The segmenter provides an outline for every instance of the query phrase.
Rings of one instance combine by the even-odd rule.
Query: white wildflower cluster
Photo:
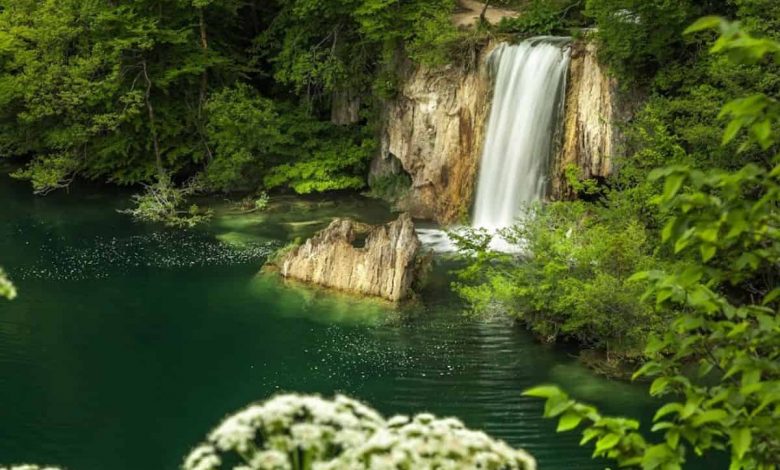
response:
[[[429,414],[421,414],[411,419],[399,416],[386,420],[374,410],[350,398],[338,395],[333,402],[314,396],[282,395],[261,404],[253,405],[223,421],[208,437],[208,441],[193,450],[184,462],[183,470],[283,470],[438,469],[535,470],[535,461],[530,455],[491,438],[483,432],[468,430],[457,418],[439,419]]]
[[[376,433],[366,442],[355,448],[349,449],[337,459],[320,468],[326,470],[367,468],[379,470],[387,470],[403,468],[426,470],[439,469],[443,470],[452,469],[530,470],[535,468],[535,460],[528,454],[523,451],[513,449],[503,442],[495,440],[483,432],[467,429],[459,420],[452,418],[438,419],[430,414],[420,414],[412,419],[402,416],[391,418],[385,428]]]
[[[346,449],[354,447],[366,440],[385,424],[384,419],[377,412],[361,403],[343,396],[337,396],[333,402],[314,396],[282,395],[263,403],[253,405],[224,420],[208,437],[208,441],[193,450],[185,460],[183,468],[187,470],[215,470],[225,468],[245,470],[255,469],[272,470],[297,470],[310,469],[315,462],[331,461]]]

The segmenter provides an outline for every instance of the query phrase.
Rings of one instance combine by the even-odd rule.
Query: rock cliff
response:
[[[570,198],[574,196],[572,188],[568,185],[565,174],[566,168],[572,166],[578,168],[580,178],[601,178],[609,176],[612,171],[612,157],[619,138],[619,133],[615,125],[618,119],[623,119],[624,106],[619,103],[616,81],[607,75],[606,71],[597,61],[595,44],[576,41],[572,46],[572,56],[567,84],[563,129],[563,137],[560,150],[553,165],[551,198],[556,199]]]
[[[408,174],[412,181],[411,188],[398,203],[400,208],[419,218],[432,219],[444,224],[453,222],[466,214],[471,202],[484,135],[484,128],[489,109],[492,87],[484,58],[493,47],[489,45],[475,52],[471,67],[450,65],[436,70],[407,63],[401,67],[401,88],[396,97],[385,105],[381,138],[381,151],[372,164],[371,179],[377,179],[402,170]]]
[[[417,269],[417,256],[421,246],[416,234],[411,217],[403,213],[397,220],[386,225],[372,226],[360,223],[347,218],[337,218],[327,227],[279,259],[275,263],[284,277],[335,289],[383,298],[392,301],[399,301],[411,296],[411,288]]]

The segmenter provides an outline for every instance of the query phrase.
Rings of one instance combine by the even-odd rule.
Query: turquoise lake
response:
[[[451,263],[438,257],[432,279],[417,304],[396,310],[383,303],[289,285],[259,271],[267,256],[293,239],[310,235],[337,215],[350,215],[368,222],[384,222],[394,216],[377,201],[347,195],[332,199],[276,198],[267,212],[242,216],[219,206],[215,220],[202,228],[180,231],[135,223],[115,210],[128,206],[128,191],[84,187],[42,198],[33,196],[27,185],[1,177],[0,182],[0,261],[18,286],[20,297],[0,306],[0,464],[27,462],[55,464],[74,470],[176,469],[184,456],[226,414],[280,392],[344,393],[366,401],[386,415],[427,412],[454,417],[533,453],[543,469],[603,469],[607,462],[591,461],[589,449],[578,447],[579,434],[555,434],[555,423],[541,418],[542,403],[521,396],[522,389],[544,382],[556,382],[578,398],[601,406],[605,412],[628,415],[648,421],[654,405],[645,394],[645,386],[598,378],[576,362],[573,351],[543,345],[507,319],[477,319],[464,315],[464,307],[449,290]]]

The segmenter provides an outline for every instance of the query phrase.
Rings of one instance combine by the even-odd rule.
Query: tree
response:
[[[780,259],[780,155],[774,154],[780,141],[780,104],[774,97],[758,94],[730,101],[721,112],[729,121],[722,140],[725,145],[743,131],[747,137],[742,147],[757,146],[771,155],[763,166],[752,162],[735,171],[714,170],[704,171],[680,165],[657,169],[650,177],[663,181],[663,191],[656,202],[671,214],[662,232],[662,240],[678,254],[693,253],[697,259],[671,271],[645,271],[634,275],[635,280],[649,282],[648,296],[678,312],[667,331],[651,338],[646,350],[648,361],[634,376],[652,378],[650,394],[667,398],[667,402],[657,410],[652,431],[664,433],[662,441],[653,444],[638,432],[639,423],[631,419],[604,417],[593,407],[575,402],[555,386],[541,386],[526,391],[525,395],[546,398],[545,417],[559,417],[559,431],[570,431],[585,422],[582,443],[595,442],[594,455],[615,459],[623,466],[640,466],[644,469],[680,469],[690,449],[699,455],[711,450],[730,449],[732,469],[775,469],[780,455],[780,333],[780,289],[778,282]],[[691,33],[719,27],[720,36],[710,51],[724,54],[737,63],[755,63],[769,58],[780,62],[780,42],[756,38],[740,29],[740,25],[714,17],[702,18],[687,30]],[[697,363],[696,375],[689,369]]]
[[[0,2],[0,100],[3,110],[0,120],[0,150],[4,156],[33,157],[27,167],[15,175],[31,181],[36,192],[43,194],[67,186],[77,174],[89,178],[103,178],[122,184],[148,182],[164,173],[176,172],[189,163],[204,160],[208,155],[202,130],[204,119],[201,112],[208,83],[207,72],[229,75],[233,69],[233,62],[214,48],[206,48],[203,38],[207,8],[219,13],[223,21],[229,21],[236,7],[231,0],[196,2],[195,9],[189,1],[173,0],[148,2],[143,0],[121,3],[80,0],[49,1],[15,0]]]

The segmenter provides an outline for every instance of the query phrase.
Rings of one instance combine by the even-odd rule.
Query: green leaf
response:
[[[645,354],[650,355],[656,354],[665,348],[669,343],[669,339],[659,337],[653,334],[648,341],[645,350]]]
[[[666,421],[662,421],[657,423],[651,428],[651,432],[655,432],[660,430],[669,429],[674,427],[674,423]]]
[[[616,446],[619,442],[621,438],[620,436],[616,434],[610,433],[601,438],[597,441],[595,450],[598,454],[603,451],[608,450]]]
[[[575,403],[569,399],[565,395],[551,397],[546,401],[544,409],[544,417],[555,417],[559,415],[570,408]]]
[[[728,413],[721,409],[711,409],[703,412],[699,414],[693,419],[692,424],[695,428],[707,423],[722,421],[728,417]]]
[[[767,305],[771,303],[780,296],[780,288],[775,288],[767,294],[764,298],[762,302],[762,305]]]
[[[596,428],[588,428],[583,431],[583,436],[579,444],[581,446],[582,446],[598,436],[601,432],[601,430]]]
[[[743,333],[747,330],[750,325],[750,323],[746,321],[735,325],[727,335],[728,338],[732,338],[737,336]]]
[[[687,175],[683,173],[675,173],[666,177],[664,185],[663,195],[663,199],[667,200],[667,201],[671,199],[677,194],[685,180]]]
[[[663,393],[666,389],[669,383],[669,378],[665,377],[659,377],[652,382],[650,389],[650,395],[655,396]]]
[[[739,459],[742,459],[749,448],[752,440],[752,434],[750,428],[739,428],[733,430],[729,433],[731,441],[732,451],[735,456]]]
[[[707,262],[715,256],[717,249],[715,245],[709,244],[702,244],[700,247],[701,256],[703,262]]]
[[[667,242],[672,236],[677,225],[677,218],[673,216],[667,223],[662,230],[662,242]]]
[[[575,428],[579,425],[583,418],[580,414],[572,411],[570,411],[563,414],[559,421],[556,432],[563,432],[571,430]]]
[[[522,392],[522,395],[525,396],[543,398],[561,397],[568,398],[568,397],[559,387],[552,385],[543,385],[535,387],[526,390]]]
[[[671,448],[676,449],[679,443],[680,433],[678,429],[671,429],[666,433],[666,438],[667,442]]]
[[[685,30],[683,34],[688,35],[697,32],[705,30],[717,28],[722,24],[723,20],[721,17],[715,16],[706,16],[699,19],[692,24]]]
[[[663,444],[658,444],[647,449],[643,458],[642,465],[642,469],[650,469],[663,468],[662,465],[666,464],[673,456],[669,447]]]
[[[739,120],[731,120],[727,126],[722,138],[722,145],[726,145],[734,139],[739,132],[743,126],[742,122]]]
[[[664,405],[658,409],[654,416],[653,421],[657,421],[664,416],[671,413],[679,413],[683,408],[682,404],[673,402],[674,403],[668,403]]]
[[[632,380],[636,380],[638,378],[655,372],[659,369],[659,365],[654,362],[647,362],[635,372],[632,376]]]
[[[711,228],[704,229],[699,231],[698,235],[701,240],[712,243],[716,242],[718,238],[718,231],[717,227],[709,227]]]
[[[752,126],[751,130],[752,130],[756,138],[763,149],[767,149],[771,144],[771,125],[770,120],[766,119]]]

